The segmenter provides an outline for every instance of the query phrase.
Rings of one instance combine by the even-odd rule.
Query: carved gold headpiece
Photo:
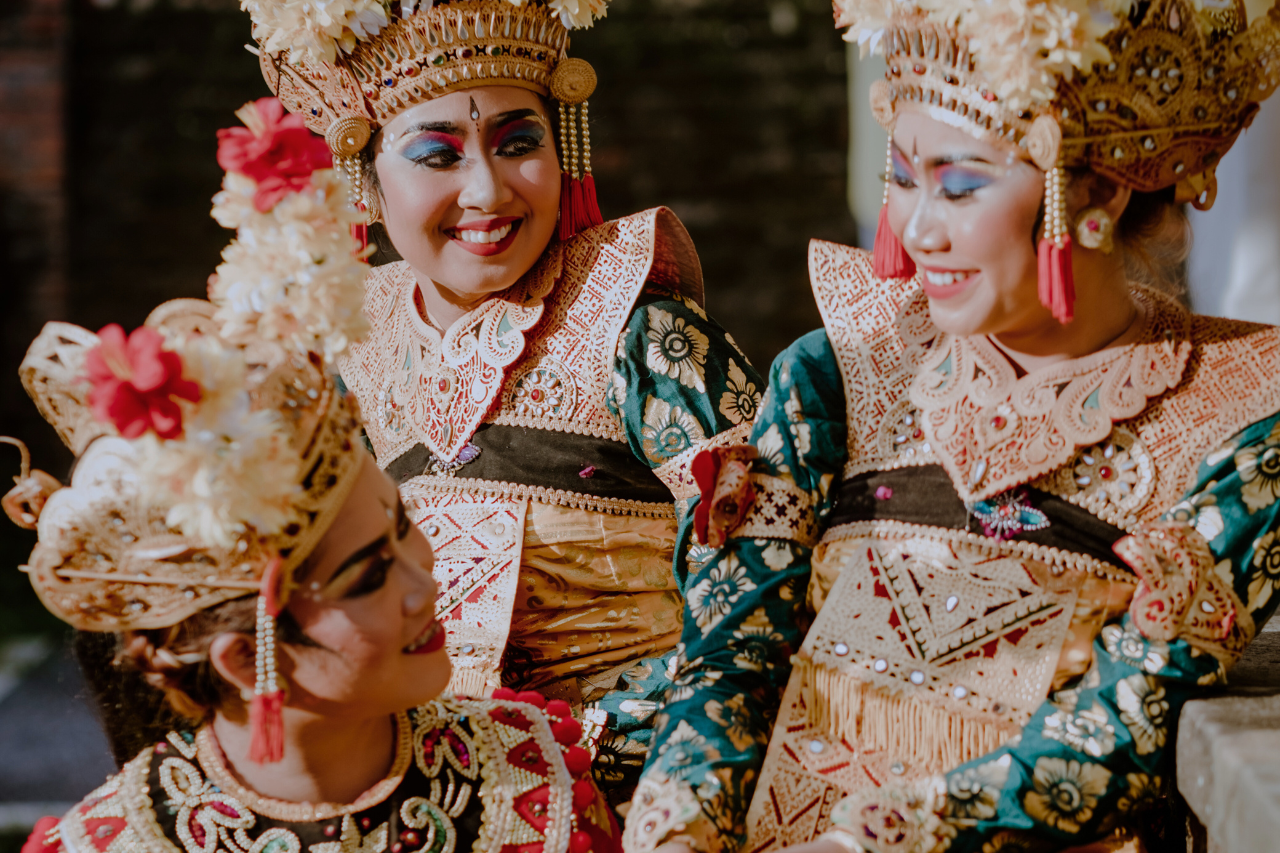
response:
[[[1280,6],[1236,0],[1031,0],[1025,3],[1008,0],[837,0],[837,25],[851,27],[845,38],[886,55],[887,75],[872,91],[872,106],[880,123],[891,129],[899,110],[919,110],[982,137],[1019,145],[1039,167],[1087,167],[1141,192],[1177,186],[1177,199],[1207,210],[1216,196],[1215,168],[1280,80]]]
[[[569,30],[588,27],[605,14],[608,0],[353,0],[332,0],[323,6],[302,0],[241,0],[253,19],[258,56],[266,82],[288,110],[302,117],[310,129],[323,136],[353,185],[355,200],[371,223],[378,219],[376,198],[365,188],[358,156],[379,128],[408,107],[454,92],[484,85],[516,86],[560,101],[562,162],[569,198],[561,216],[560,238],[601,222],[591,171],[587,105],[597,80],[588,62],[568,58]]]
[[[334,360],[368,329],[361,307],[366,266],[349,229],[362,217],[349,203],[350,185],[331,166],[328,148],[273,98],[246,104],[237,114],[246,126],[219,131],[218,162],[228,170],[212,216],[238,232],[209,283],[210,301],[177,300],[163,304],[132,335],[112,324],[96,334],[66,323],[48,323],[20,366],[21,379],[42,413],[79,458],[69,488],[31,468],[22,442],[22,474],[0,504],[16,524],[36,527],[39,539],[26,569],[41,600],[54,614],[79,629],[116,632],[173,627],[204,608],[256,593],[256,680],[249,711],[252,761],[279,761],[283,755],[284,682],[276,670],[276,618],[288,599],[295,572],[329,528],[343,506],[363,466],[358,415],[334,380]]]
[[[349,186],[331,167],[326,147],[273,99],[263,99],[238,111],[248,127],[221,131],[218,158],[228,171],[213,209],[216,220],[238,230],[209,286],[210,301],[178,299],[155,308],[143,327],[126,336],[118,325],[94,333],[68,323],[49,323],[31,345],[19,371],[22,381],[41,413],[78,458],[70,487],[31,470],[23,450],[23,472],[3,507],[17,523],[37,528],[40,537],[27,569],[40,598],[53,613],[81,630],[114,631],[168,627],[222,601],[263,591],[277,610],[286,598],[292,573],[311,551],[341,507],[362,465],[358,415],[333,380],[335,359],[368,328],[361,308],[366,265],[356,252],[349,226],[360,218],[348,202]]]
[[[227,348],[218,338],[214,304],[198,300],[179,300],[159,306],[144,327],[158,331],[184,357],[184,375],[202,377],[200,406],[218,406],[228,434],[207,439],[191,433],[211,425],[192,415],[179,442],[194,445],[183,455],[149,435],[131,441],[93,416],[85,358],[104,343],[95,333],[67,323],[49,323],[29,349],[21,367],[21,379],[42,413],[79,457],[70,486],[44,495],[34,519],[40,537],[28,565],[29,578],[47,609],[80,630],[119,631],[168,627],[223,601],[261,592],[266,569],[279,557],[276,597],[282,598],[294,570],[308,556],[344,502],[360,469],[359,422],[351,403],[336,389],[322,361],[273,344]],[[168,476],[204,478],[209,500],[190,496],[186,513],[175,513],[174,495],[157,479]],[[215,468],[216,442],[226,440],[259,444],[263,453],[228,447],[225,454],[245,451],[244,464]],[[228,519],[215,502],[219,492],[238,502],[248,517]],[[214,377],[219,373],[242,388],[216,387]],[[244,507],[256,490],[264,505]],[[210,528],[228,520],[228,536]],[[226,473],[240,478],[235,482],[219,482]]]

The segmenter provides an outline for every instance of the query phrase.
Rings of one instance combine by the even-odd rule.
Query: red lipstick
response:
[[[494,256],[507,250],[513,244],[524,219],[520,217],[507,216],[484,220],[471,220],[445,230],[453,244],[470,253],[481,256]],[[495,243],[474,243],[461,239],[459,232],[469,230],[490,232],[509,224],[511,229],[503,239]]]

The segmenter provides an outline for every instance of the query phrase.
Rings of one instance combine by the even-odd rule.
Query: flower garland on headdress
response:
[[[169,334],[144,326],[127,336],[117,324],[104,328],[85,359],[94,416],[134,443],[140,495],[148,506],[166,507],[165,524],[194,541],[229,550],[242,546],[247,533],[270,538],[298,520],[301,462],[279,410],[255,407],[248,384],[248,348],[313,361],[326,370],[369,328],[362,310],[363,280],[368,270],[349,230],[361,217],[350,203],[347,178],[332,169],[328,147],[273,98],[264,98],[237,111],[246,127],[220,131],[218,159],[227,171],[222,190],[214,199],[213,218],[237,231],[208,287],[218,334]],[[261,576],[257,632],[257,677],[250,712],[253,761],[276,761],[281,759],[284,689],[275,664],[275,619],[286,602],[288,585],[277,554]]]
[[[1070,79],[1075,72],[1087,72],[1095,62],[1110,61],[1110,52],[1101,40],[1131,12],[1132,0],[916,0],[841,0],[837,4],[837,27],[848,27],[844,39],[860,45],[862,55],[884,52],[884,35],[892,17],[914,12],[937,23],[955,27],[959,36],[968,41],[979,71],[990,81],[997,95],[1016,109],[1052,101],[1060,78]]]
[[[241,0],[241,8],[250,13],[265,50],[271,53],[287,51],[296,56],[304,56],[314,62],[334,63],[339,52],[350,54],[360,42],[371,40],[390,24],[398,12],[402,19],[420,10],[427,11],[435,5],[434,0],[290,0]],[[588,28],[607,14],[607,0],[547,0],[546,4],[568,29]],[[506,0],[514,7],[520,7],[530,0]]]

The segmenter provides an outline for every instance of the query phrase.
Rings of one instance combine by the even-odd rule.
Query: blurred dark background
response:
[[[64,477],[71,460],[26,397],[16,375],[23,353],[44,322],[63,319],[95,330],[110,321],[136,327],[157,303],[176,296],[200,296],[230,236],[207,215],[222,175],[215,161],[216,129],[236,123],[232,112],[248,100],[269,94],[246,44],[250,22],[235,0],[0,0],[0,433],[22,437],[31,445],[36,465]],[[795,337],[821,324],[806,281],[805,246],[811,236],[853,243],[857,233],[845,202],[846,119],[844,47],[833,27],[829,0],[611,0],[607,19],[574,37],[572,53],[593,63],[601,82],[591,102],[593,161],[603,211],[608,218],[663,204],[676,209],[697,242],[706,276],[709,309],[735,336],[761,370]],[[0,524],[0,637],[57,630],[15,567],[26,559],[35,537]],[[0,446],[0,465],[17,473],[17,452]]]

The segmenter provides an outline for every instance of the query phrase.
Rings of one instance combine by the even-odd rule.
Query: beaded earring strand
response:
[[[1037,250],[1038,272],[1038,292],[1041,303],[1051,311],[1058,322],[1064,325],[1072,321],[1075,295],[1072,265],[1072,242],[1067,226],[1064,183],[1065,173],[1060,160],[1058,164],[1046,171],[1044,200],[1045,212],[1043,235]]]

